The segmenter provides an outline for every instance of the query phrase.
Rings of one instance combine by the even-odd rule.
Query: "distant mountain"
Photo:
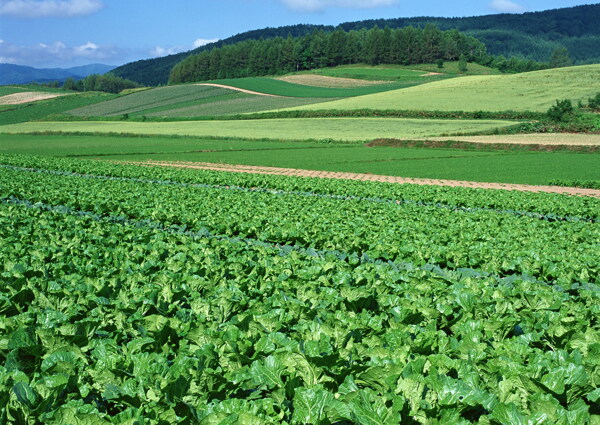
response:
[[[42,69],[26,66],[10,64],[0,64],[0,85],[19,84],[25,84],[35,82],[63,81],[70,77],[77,79],[83,78],[91,74],[105,74],[114,68],[114,66],[99,64],[93,64],[69,68],[65,69],[61,68],[48,68]]]
[[[489,54],[511,56],[539,61],[548,61],[553,50],[558,47],[566,47],[576,64],[600,63],[600,3],[597,4],[519,14],[500,14],[460,18],[448,18],[426,17],[371,20],[343,23],[337,27],[318,25],[298,25],[249,31],[190,51],[164,57],[133,62],[114,69],[113,74],[147,85],[167,84],[172,67],[192,54],[246,40],[266,39],[279,36],[286,37],[290,34],[295,37],[302,36],[317,30],[332,31],[339,27],[345,30],[379,27],[402,28],[410,25],[421,27],[430,22],[435,24],[443,30],[455,29],[477,38],[486,44]]]

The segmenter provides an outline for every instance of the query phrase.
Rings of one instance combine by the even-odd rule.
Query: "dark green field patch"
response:
[[[216,80],[210,81],[210,83],[221,84],[252,91],[280,96],[314,98],[334,98],[351,97],[382,92],[406,87],[400,83],[390,83],[360,87],[344,88],[332,88],[316,87],[291,83],[271,78],[262,77],[252,77],[250,78]]]
[[[0,125],[13,124],[42,119],[54,114],[62,114],[75,108],[79,108],[112,99],[117,95],[97,92],[88,92],[86,93],[74,94],[66,96],[61,96],[50,99],[38,101],[37,102],[17,105],[7,105],[0,109]]]

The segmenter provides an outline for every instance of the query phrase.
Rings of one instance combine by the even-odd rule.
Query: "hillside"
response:
[[[463,111],[545,111],[558,99],[570,99],[574,101],[585,100],[600,91],[600,65],[586,65],[582,66],[562,68],[509,75],[481,75],[460,77],[397,90],[295,108],[305,110],[335,110],[368,109]]]
[[[578,63],[600,63],[600,28],[597,24],[600,20],[600,4],[595,4],[537,12],[520,14],[500,14],[462,18],[448,18],[426,17],[371,20],[344,23],[337,26],[345,30],[379,27],[401,28],[412,25],[422,27],[427,23],[435,23],[441,30],[456,29],[476,37],[485,43],[489,53],[497,55],[514,56],[540,61],[547,61],[553,49],[562,46],[567,47],[572,58]],[[112,71],[116,75],[148,85],[167,84],[170,70],[188,56],[217,47],[233,44],[241,41],[285,37],[289,34],[295,37],[305,35],[317,30],[334,31],[337,27],[314,25],[296,25],[250,31],[186,52],[160,58],[137,61],[119,67]]]
[[[0,64],[0,85],[21,84],[26,84],[36,82],[63,81],[70,77],[78,79],[83,78],[91,74],[103,74],[114,68],[113,66],[100,64],[93,64],[63,69],[64,68],[39,68],[10,64]]]

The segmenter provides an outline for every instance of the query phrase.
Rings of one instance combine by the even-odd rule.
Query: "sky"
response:
[[[10,63],[40,68],[67,67],[98,63],[117,66],[134,60],[152,58],[189,50],[207,43],[250,30],[296,24],[319,24],[334,25],[345,22],[368,19],[426,16],[456,17],[503,13],[520,13],[598,3],[596,1],[558,0],[422,0],[416,1],[394,0],[0,0],[0,63]]]

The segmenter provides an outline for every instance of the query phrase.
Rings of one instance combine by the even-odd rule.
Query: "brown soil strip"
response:
[[[375,85],[388,84],[392,81],[376,81],[347,78],[325,76],[314,74],[303,74],[299,75],[295,75],[279,77],[275,79],[295,84],[327,88],[345,88],[362,87]]]
[[[452,149],[475,150],[492,151],[498,150],[507,151],[520,151],[553,152],[557,151],[580,152],[584,152],[591,153],[600,151],[600,144],[586,144],[586,141],[582,139],[570,144],[558,144],[560,143],[540,144],[533,142],[535,141],[524,143],[514,143],[491,140],[487,142],[462,141],[448,140],[437,138],[433,140],[418,139],[414,140],[394,139],[376,139],[366,144],[367,147],[397,147],[399,148],[412,147]]]
[[[37,101],[47,99],[53,98],[65,95],[65,94],[54,93],[34,92],[23,92],[19,93],[15,93],[3,96],[0,97],[0,105],[14,105],[28,103]]]
[[[429,72],[429,73],[421,75],[421,77],[435,76],[439,75],[443,75],[442,73],[436,72]]]
[[[272,97],[286,97],[277,95],[263,93],[244,89],[239,88],[231,86],[219,84],[209,83],[198,83],[194,85],[205,86],[209,86],[228,89],[237,91],[249,94]]]
[[[149,162],[137,162],[138,165],[170,167],[248,173],[291,176],[296,177],[308,177],[382,182],[404,184],[431,185],[441,186],[475,188],[524,191],[524,192],[540,192],[592,197],[600,199],[600,190],[553,186],[539,186],[518,184],[490,183],[465,181],[432,179],[412,178],[354,173],[308,170],[272,167],[225,164],[221,163],[148,161]]]
[[[600,134],[555,133],[535,133],[531,134],[494,135],[488,136],[463,136],[441,137],[432,138],[429,140],[443,141],[447,140],[468,142],[475,143],[492,144],[497,143],[543,145],[577,145],[600,146]]]

